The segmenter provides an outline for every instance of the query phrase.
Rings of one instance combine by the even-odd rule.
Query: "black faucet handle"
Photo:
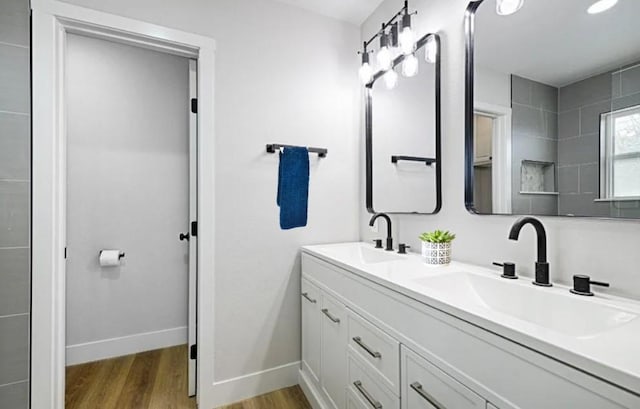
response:
[[[595,294],[591,290],[590,285],[596,285],[605,287],[609,287],[611,285],[608,283],[596,281],[592,281],[589,276],[585,275],[573,275],[573,281],[574,287],[570,291],[571,293],[579,295],[588,296],[592,296]]]
[[[383,243],[382,239],[376,239],[372,241],[375,243],[375,248],[379,248],[381,249],[383,248],[382,241]]]
[[[509,262],[500,263],[496,262],[491,263],[497,266],[503,267],[503,272],[501,276],[502,277],[508,279],[518,279],[518,276],[516,274],[516,267],[515,263]]]
[[[398,246],[398,253],[401,254],[407,254],[407,249],[411,248],[410,246],[403,243],[400,243]]]

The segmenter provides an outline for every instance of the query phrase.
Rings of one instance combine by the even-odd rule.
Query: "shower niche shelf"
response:
[[[549,162],[529,160],[523,160],[521,163],[521,179],[520,194],[541,195],[558,195],[556,180],[556,164],[553,162]]]

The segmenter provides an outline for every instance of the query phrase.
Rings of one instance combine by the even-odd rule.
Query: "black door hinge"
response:
[[[197,225],[197,221],[192,221],[191,224],[191,236],[193,237],[197,237],[198,226]]]
[[[65,247],[64,250],[64,259],[67,259],[67,247]]]
[[[190,359],[193,360],[197,359],[197,344],[195,344],[190,346]]]
[[[192,98],[191,101],[191,112],[193,113],[197,113],[197,98]]]

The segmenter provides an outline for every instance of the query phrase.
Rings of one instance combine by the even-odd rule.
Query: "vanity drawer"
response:
[[[365,361],[377,372],[383,383],[397,395],[399,395],[400,363],[399,359],[400,353],[400,343],[380,329],[369,322],[353,311],[348,309],[348,338],[350,350],[361,357]]]
[[[423,358],[402,345],[401,351],[402,369],[402,390],[403,402],[402,409],[446,409],[450,408],[461,409],[486,409],[487,401],[457,381]]]
[[[399,409],[400,405],[400,399],[396,396],[385,386],[380,383],[377,374],[371,374],[367,368],[368,366],[362,361],[360,357],[350,351],[348,359],[349,363],[348,376],[348,394],[353,393],[360,398],[362,402],[366,402],[366,409]]]

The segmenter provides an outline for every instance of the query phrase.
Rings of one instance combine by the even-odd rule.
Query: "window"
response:
[[[640,198],[640,105],[629,108],[615,111],[601,115],[601,132],[600,195],[602,199]]]

